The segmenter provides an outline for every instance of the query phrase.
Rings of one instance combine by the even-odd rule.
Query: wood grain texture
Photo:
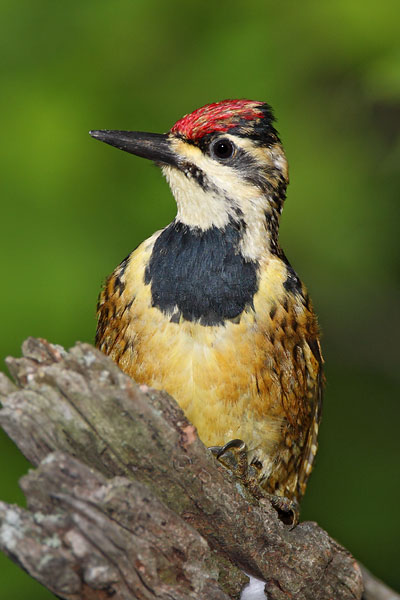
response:
[[[54,593],[69,600],[88,600],[111,597],[126,600],[134,598],[151,600],[157,597],[177,600],[204,599],[228,600],[229,596],[221,590],[216,580],[218,572],[213,564],[211,551],[205,540],[189,525],[163,504],[141,484],[119,477],[109,479],[66,454],[55,453],[47,456],[37,470],[24,477],[21,484],[28,501],[29,510],[0,504],[0,538],[8,540],[5,550],[13,558],[18,557],[18,563]]]

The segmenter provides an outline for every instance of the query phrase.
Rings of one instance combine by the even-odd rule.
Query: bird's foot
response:
[[[213,446],[208,448],[220,463],[225,467],[246,486],[253,496],[259,499],[266,498],[269,500],[276,511],[280,520],[285,524],[295,526],[299,520],[299,506],[297,500],[292,500],[284,496],[280,496],[268,493],[260,484],[260,474],[262,466],[258,460],[249,464],[248,459],[247,447],[244,441],[240,439],[234,439],[221,446]]]
[[[242,484],[246,486],[252,494],[258,498],[265,496],[265,494],[259,485],[259,470],[253,463],[249,464],[248,461],[247,447],[244,441],[240,439],[234,439],[221,446],[213,446],[209,448],[219,462],[232,472],[232,474],[240,480]]]
[[[284,496],[279,496],[267,493],[264,493],[264,497],[268,499],[273,507],[276,511],[278,515],[279,520],[281,520],[284,524],[294,526],[298,525],[300,512],[298,501],[292,500]]]

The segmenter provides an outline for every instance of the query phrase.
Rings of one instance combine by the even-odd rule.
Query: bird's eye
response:
[[[212,155],[220,159],[225,159],[229,158],[233,155],[234,149],[234,144],[228,139],[224,138],[217,141],[213,143],[211,147],[211,151]]]

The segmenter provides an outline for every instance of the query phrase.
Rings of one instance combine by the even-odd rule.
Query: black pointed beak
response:
[[[172,149],[169,138],[167,134],[159,134],[130,131],[108,130],[94,130],[89,132],[92,137],[122,150],[151,160],[157,163],[177,166],[177,156]]]

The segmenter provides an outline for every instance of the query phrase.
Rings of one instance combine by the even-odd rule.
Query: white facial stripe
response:
[[[198,227],[204,230],[214,227],[224,228],[232,217],[237,217],[237,209],[240,209],[246,224],[246,229],[240,247],[242,254],[252,260],[258,259],[269,246],[269,233],[266,227],[265,211],[270,211],[269,199],[257,186],[245,180],[237,170],[206,155],[198,147],[178,138],[171,140],[173,149],[181,158],[183,162],[193,165],[204,173],[206,186],[204,190],[189,171],[185,173],[173,167],[163,165],[162,169],[177,203],[178,211],[177,216],[180,221],[192,227]],[[231,139],[235,145],[246,151],[264,168],[268,164],[280,170],[285,175],[286,158],[280,148],[270,149],[255,146],[251,140],[224,134],[220,136]]]

